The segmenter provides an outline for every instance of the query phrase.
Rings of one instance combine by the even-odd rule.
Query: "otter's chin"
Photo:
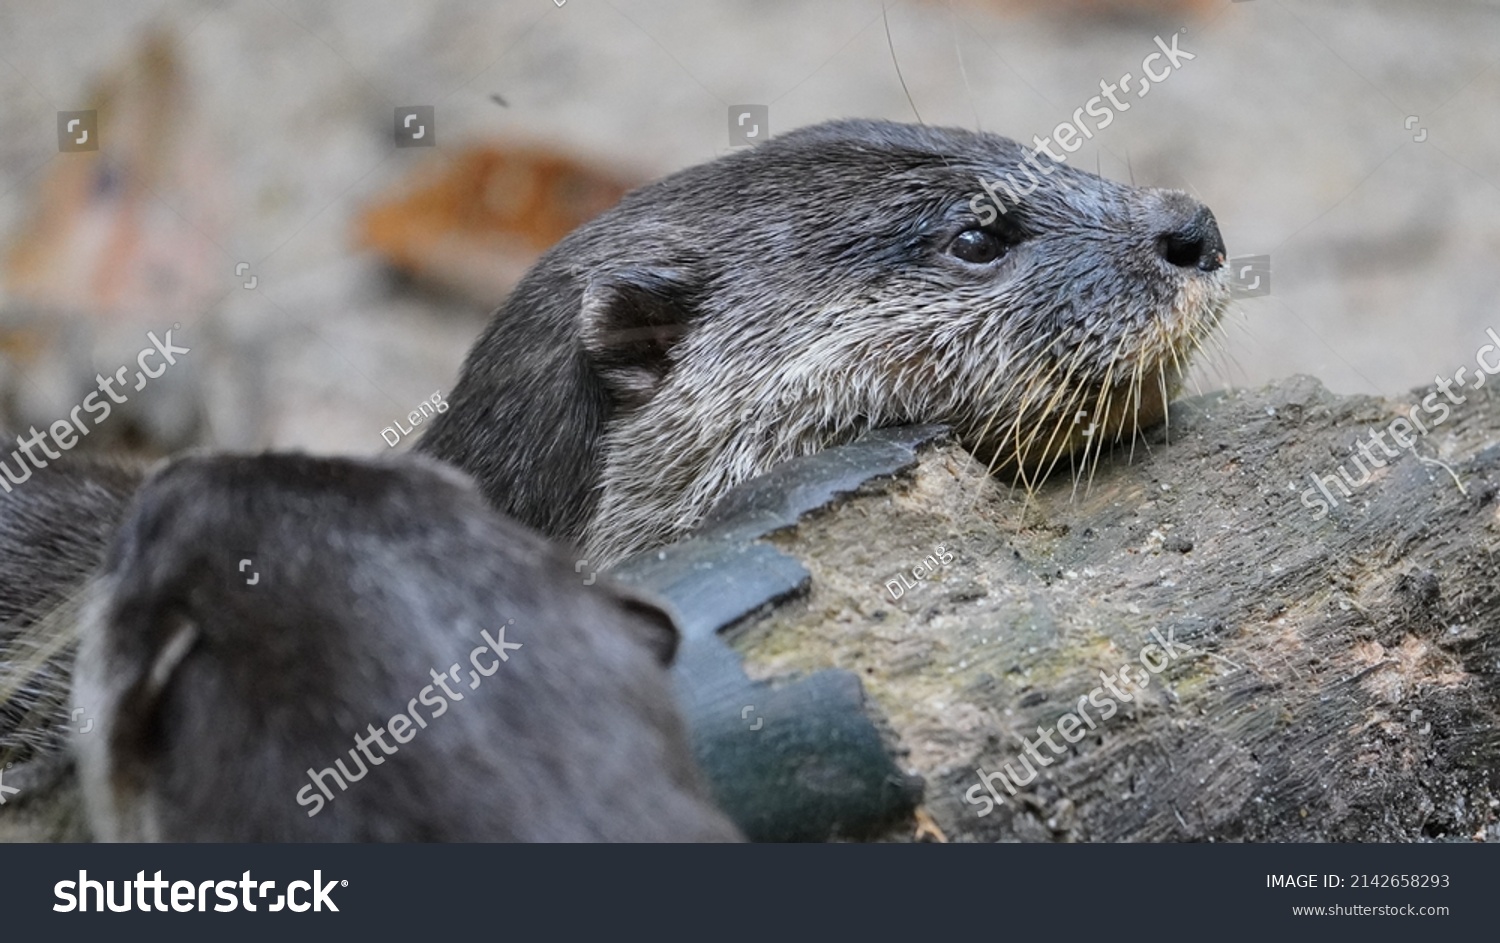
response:
[[[1030,415],[1017,423],[1013,414],[992,424],[991,434],[983,436],[959,434],[961,444],[996,474],[1036,483],[1060,468],[1071,469],[1080,461],[1095,462],[1099,450],[1107,451],[1130,442],[1137,434],[1160,424],[1166,417],[1169,403],[1181,387],[1181,375],[1172,367],[1162,366],[1142,372],[1151,382],[1117,384],[1106,391],[1096,388],[1079,398],[1083,402],[1104,406],[1097,416],[1086,410]]]

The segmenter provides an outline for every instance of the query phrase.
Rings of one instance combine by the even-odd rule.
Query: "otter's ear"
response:
[[[637,267],[594,278],[586,288],[582,303],[582,344],[605,384],[620,406],[631,409],[648,402],[662,385],[670,369],[672,348],[686,335],[696,311],[696,280],[686,267]]]
[[[184,661],[199,642],[202,634],[198,625],[184,616],[170,616],[171,625],[163,638],[150,642],[154,647],[136,652],[138,660],[112,668],[124,683],[124,693],[115,706],[116,713],[111,724],[111,753],[121,759],[145,755],[150,751],[166,692]],[[92,631],[108,634],[131,630],[117,625],[105,625],[101,619]]]

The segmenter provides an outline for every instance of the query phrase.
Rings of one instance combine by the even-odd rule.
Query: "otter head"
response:
[[[1215,324],[1230,295],[1223,245],[1212,213],[1184,193],[1126,186],[1050,161],[1005,138],[970,131],[845,120],[805,129],[649,185],[560,244],[536,269],[554,273],[564,263],[577,284],[573,337],[608,409],[598,412],[592,516],[580,534],[596,563],[679,535],[695,524],[725,490],[780,461],[846,441],[872,427],[918,422],[946,422],[985,461],[1040,476],[1064,455],[1104,447],[1161,418],[1191,354]],[[509,306],[497,319],[524,324],[528,315]]]
[[[109,840],[323,841],[684,840],[737,838],[734,828],[706,801],[664,669],[678,643],[676,623],[650,596],[603,581],[589,587],[548,542],[488,509],[467,478],[438,463],[263,455],[185,456],[145,482],[85,595],[72,703],[86,706],[98,727],[74,740],[86,810],[96,836]]]

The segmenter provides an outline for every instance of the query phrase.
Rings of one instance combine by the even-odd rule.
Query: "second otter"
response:
[[[738,832],[707,800],[661,665],[673,657],[677,627],[651,600],[615,586],[583,587],[555,547],[490,511],[465,477],[432,463],[407,459],[383,462],[264,455],[186,458],[145,482],[91,587],[82,619],[73,699],[98,719],[93,731],[73,736],[91,825],[102,839],[190,841],[563,841],[736,840]]]

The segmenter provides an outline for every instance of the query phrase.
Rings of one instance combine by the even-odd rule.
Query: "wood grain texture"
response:
[[[903,767],[927,780],[925,806],[952,840],[1356,840],[1497,839],[1497,707],[1496,530],[1500,405],[1476,392],[1416,446],[1453,468],[1465,491],[1444,470],[1402,454],[1322,520],[1299,500],[1311,473],[1334,474],[1360,438],[1410,408],[1406,403],[1332,396],[1313,380],[1298,377],[1264,389],[1183,402],[1148,442],[1109,457],[1077,488],[1061,473],[1030,498],[1007,490],[955,445],[928,453],[915,472],[882,493],[854,496],[772,539],[813,573],[810,595],[733,634],[752,676],[764,678],[837,666],[856,672],[899,747]],[[1162,672],[1127,688],[1112,717],[1085,701],[1092,726],[1067,727],[1079,742],[1051,734],[1065,753],[1056,756],[1038,737],[1102,686],[1101,673],[1140,663],[1142,651]],[[1023,736],[1049,761],[1013,797],[994,779],[1003,801],[985,816],[964,795],[1006,762],[1025,780]],[[910,572],[940,544],[953,557],[917,580]],[[912,587],[895,599],[885,584],[904,570]],[[1165,658],[1152,630],[1179,649],[1176,659]]]

